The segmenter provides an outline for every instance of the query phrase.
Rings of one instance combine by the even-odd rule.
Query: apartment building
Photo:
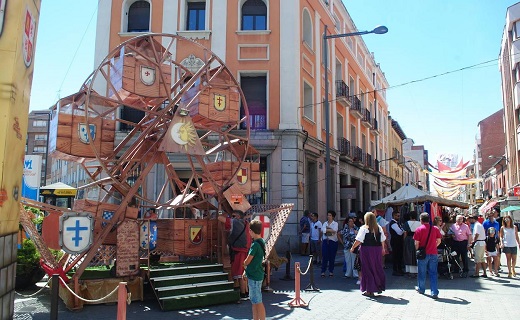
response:
[[[505,152],[503,166],[506,161],[507,169],[506,194],[509,196],[519,196],[514,194],[514,188],[520,186],[520,179],[519,175],[520,163],[520,139],[519,135],[520,131],[520,30],[520,2],[509,7],[506,12],[505,25],[501,44],[499,60],[499,65],[502,81],[502,93],[505,140]],[[501,156],[502,154],[496,155]]]
[[[406,160],[405,168],[409,173],[409,182],[420,189],[427,191],[431,190],[430,189],[430,182],[429,175],[424,172],[424,170],[428,170],[429,167],[428,162],[428,150],[425,149],[423,145],[415,145],[414,139],[409,138],[403,139],[403,154]]]
[[[193,40],[210,49],[222,59],[238,80],[245,95],[251,119],[251,142],[261,155],[262,186],[259,193],[249,198],[252,203],[295,203],[294,211],[289,219],[282,236],[291,247],[297,245],[298,221],[305,209],[318,212],[322,221],[326,216],[326,204],[325,139],[329,138],[331,162],[330,188],[333,207],[342,218],[351,210],[360,211],[368,209],[370,201],[378,198],[382,183],[392,170],[387,166],[379,166],[379,159],[389,158],[388,135],[390,129],[385,89],[388,85],[385,76],[361,37],[355,36],[328,40],[329,64],[324,66],[322,41],[325,25],[329,34],[351,33],[357,29],[342,1],[336,0],[230,0],[226,1],[152,0],[112,0],[99,2],[97,25],[95,63],[99,64],[107,54],[124,41],[132,37],[150,32],[176,34]],[[193,53],[171,48],[174,58],[189,69],[197,58]],[[324,98],[330,102],[330,136],[326,137]],[[329,72],[329,96],[325,97],[325,72]],[[396,148],[402,156],[402,147]]]
[[[49,124],[49,109],[37,110],[29,112],[25,155],[39,155],[42,157],[41,178],[40,186],[44,186],[47,185],[46,173],[48,176],[51,172],[51,161],[48,157],[47,147]]]
[[[476,143],[476,160],[474,169],[476,177],[480,177],[484,180],[477,185],[477,197],[486,199],[492,197],[504,196],[506,193],[506,180],[507,170],[504,166],[505,162],[503,157],[505,150],[504,119],[504,110],[501,109],[480,121],[477,126]],[[500,164],[506,170],[494,170],[500,168]]]

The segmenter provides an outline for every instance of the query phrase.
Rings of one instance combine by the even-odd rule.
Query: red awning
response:
[[[486,213],[492,209],[498,202],[496,201],[489,201],[489,202],[480,208],[479,211],[481,213]]]

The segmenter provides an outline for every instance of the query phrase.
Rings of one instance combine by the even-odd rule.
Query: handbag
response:
[[[430,225],[430,227],[428,235],[426,241],[426,245],[423,247],[419,247],[416,252],[416,256],[417,260],[424,260],[426,257],[426,246],[428,243],[431,231],[431,230],[433,226]]]

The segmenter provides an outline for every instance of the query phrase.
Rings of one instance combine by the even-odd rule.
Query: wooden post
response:
[[[127,300],[127,282],[121,282],[119,283],[118,296],[117,319],[118,320],[126,320]]]

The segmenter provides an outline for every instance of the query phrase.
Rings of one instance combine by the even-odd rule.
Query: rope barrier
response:
[[[49,278],[49,279],[45,285],[36,292],[32,294],[29,295],[25,295],[15,291],[16,294],[25,298],[29,298],[34,296],[41,292],[41,291],[47,287],[48,287],[49,282],[53,279],[51,278]]]
[[[68,289],[70,293],[71,293],[77,298],[85,302],[92,303],[102,302],[104,300],[118,291],[119,287],[120,286],[118,286],[107,295],[106,296],[99,299],[93,300],[84,299],[83,297],[79,296],[73,291],[71,289],[64,281],[60,276],[60,280],[64,285],[64,287]]]
[[[297,265],[298,271],[299,271],[301,275],[305,276],[308,272],[312,263],[312,259],[313,257],[312,254],[309,258],[309,262],[307,268],[305,272],[301,272],[299,264],[298,267]]]

